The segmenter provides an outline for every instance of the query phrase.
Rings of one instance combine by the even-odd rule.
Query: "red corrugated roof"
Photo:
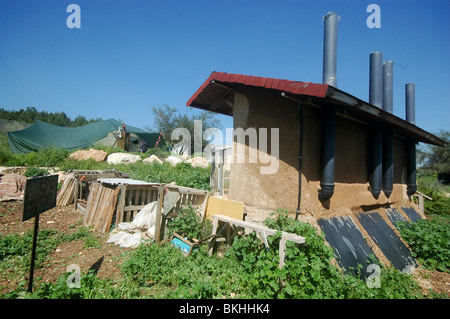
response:
[[[214,81],[225,83],[232,83],[277,90],[288,93],[313,96],[324,98],[328,89],[328,84],[319,84],[308,82],[291,81],[287,80],[245,75],[219,72],[213,72],[209,77],[187,102],[186,106],[191,106],[207,87]]]
[[[392,127],[400,134],[406,136],[412,136],[421,142],[447,147],[447,143],[437,137],[410,123],[378,107],[374,106],[332,86],[324,84],[318,84],[310,82],[303,82],[244,75],[218,72],[213,72],[188,101],[186,105],[227,115],[232,115],[232,108],[227,104],[231,103],[228,98],[232,91],[238,86],[243,85],[275,90],[294,95],[303,95],[315,97],[317,102],[321,102],[322,108],[324,105],[337,106],[348,115],[371,122],[375,122]]]

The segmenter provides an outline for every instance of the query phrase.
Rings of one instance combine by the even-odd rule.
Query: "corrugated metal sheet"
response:
[[[213,81],[225,84],[239,84],[283,91],[287,93],[320,97],[325,97],[327,90],[329,86],[325,84],[317,84],[310,82],[291,81],[287,80],[245,75],[239,74],[234,74],[219,72],[213,72],[209,77],[187,102],[187,106],[194,105],[199,97],[205,90],[209,86],[214,85]]]
[[[320,84],[309,82],[304,82],[228,73],[218,72],[213,72],[188,101],[186,105],[227,115],[232,115],[233,109],[226,103],[226,99],[232,100],[233,91],[239,86],[249,86],[282,92],[284,92],[294,97],[307,96],[312,97],[315,103],[323,107],[334,106],[340,112],[344,112],[347,116],[351,116],[357,119],[378,123],[392,127],[397,133],[403,136],[413,136],[417,141],[445,147],[448,146],[446,142],[416,126],[380,108],[363,101],[345,92],[326,84]]]

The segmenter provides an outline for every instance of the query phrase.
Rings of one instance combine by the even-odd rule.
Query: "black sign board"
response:
[[[27,180],[25,188],[23,211],[23,217],[22,221],[25,221],[42,213],[56,206],[56,200],[58,179],[58,175],[52,175],[46,176],[33,178]]]
[[[39,215],[44,212],[56,206],[56,202],[58,178],[57,175],[46,176],[27,179],[25,189],[23,209],[23,222],[35,216],[34,232],[33,237],[32,252],[30,264],[30,269],[28,291],[32,292],[35,256],[36,252],[37,238],[39,223]]]

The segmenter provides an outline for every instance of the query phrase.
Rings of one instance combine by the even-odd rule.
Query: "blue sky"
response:
[[[316,1],[230,0],[139,1],[135,0],[69,0],[35,1],[1,0],[0,5],[0,108],[17,110],[29,106],[50,112],[64,112],[73,119],[79,114],[89,118],[119,118],[131,125],[140,127],[153,126],[152,106],[167,104],[185,113],[187,101],[212,72],[216,71],[322,83],[323,17],[329,10],[341,15],[338,30],[338,54],[337,77],[338,88],[367,101],[369,81],[369,53],[382,50],[384,60],[394,60],[394,115],[405,118],[404,85],[409,82],[416,82],[416,125],[430,132],[436,132],[440,129],[450,130],[449,84],[450,30],[448,18],[450,1],[320,0]],[[81,29],[71,29],[66,26],[67,6],[73,3],[81,7]],[[374,3],[381,7],[381,29],[369,29],[366,24],[368,5]],[[218,115],[224,127],[232,127],[232,118]]]

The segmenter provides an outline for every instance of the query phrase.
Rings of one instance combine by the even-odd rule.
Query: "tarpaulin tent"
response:
[[[96,145],[115,146],[117,132],[122,123],[114,119],[110,119],[77,127],[62,127],[50,124],[37,120],[34,125],[22,130],[7,133],[9,143],[11,151],[16,154],[27,153],[48,147],[53,147],[74,150]],[[159,133],[152,133],[126,124],[126,129],[131,135],[132,146],[129,151],[138,151],[141,143],[145,141],[150,147],[154,147],[159,136]],[[164,142],[162,141],[159,144],[160,148]]]

